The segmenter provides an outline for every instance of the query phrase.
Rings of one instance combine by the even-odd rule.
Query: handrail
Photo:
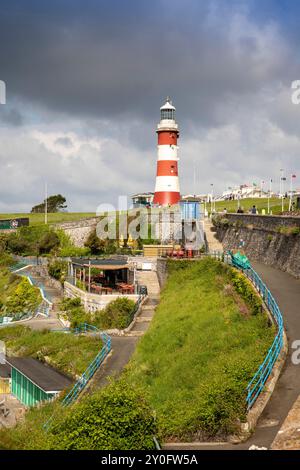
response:
[[[36,287],[40,290],[41,298],[42,296],[42,301],[37,308],[32,314],[33,316],[33,314],[37,315],[39,313],[44,315],[49,318],[49,313],[53,305],[51,301],[46,297],[44,289],[41,284],[35,284],[29,274],[21,274],[20,272],[19,276],[26,277],[31,285]],[[14,273],[21,271],[26,268],[33,266],[31,265],[27,265],[24,263],[20,262],[10,267],[12,268],[9,269]],[[19,266],[22,265],[22,267]]]
[[[67,406],[73,403],[97,370],[103,362],[109,353],[111,349],[111,338],[107,334],[100,332],[96,327],[87,324],[83,324],[78,327],[74,330],[74,334],[90,332],[99,332],[101,338],[104,344],[102,348],[93,360],[89,365],[85,371],[77,381],[71,390],[62,401],[62,406]],[[82,331],[79,330],[82,325]]]
[[[283,347],[284,331],[284,327],[282,315],[278,305],[269,289],[256,272],[251,266],[245,269],[244,269],[239,265],[234,263],[234,257],[231,264],[243,272],[253,284],[257,290],[261,298],[263,299],[277,326],[277,333],[271,346],[268,351],[264,360],[257,370],[247,387],[247,394],[246,401],[248,410],[250,410],[258,397],[263,390],[266,383],[281,352]]]
[[[97,327],[85,323],[79,325],[75,328],[70,330],[63,330],[77,334],[88,333],[90,332],[99,334],[103,342],[102,348],[77,381],[69,392],[64,398],[61,403],[63,407],[68,406],[75,402],[81,392],[85,387],[89,381],[93,376],[110,352],[111,350],[111,340],[110,336],[103,332],[100,332]],[[48,428],[54,417],[55,416],[51,416],[47,422],[43,426],[46,430]]]

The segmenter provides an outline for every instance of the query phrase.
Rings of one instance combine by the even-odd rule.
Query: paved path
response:
[[[269,449],[290,410],[300,394],[300,365],[296,366],[291,363],[291,355],[293,351],[291,345],[294,340],[300,340],[300,281],[288,274],[257,262],[251,262],[254,268],[265,282],[273,294],[282,312],[289,344],[289,354],[284,368],[270,400],[258,422],[254,435],[245,443],[235,445],[231,444],[201,445],[192,448],[216,450],[237,450],[248,449],[253,445],[260,447],[264,447]],[[180,445],[176,449],[187,449],[190,447]],[[174,446],[168,448],[174,448]]]
[[[216,232],[214,231],[214,227],[212,223],[210,218],[205,218],[204,221],[204,229],[209,252],[218,251],[224,252],[223,251],[223,247],[221,243],[217,238],[216,236]]]
[[[107,359],[105,363],[99,369],[92,380],[91,384],[87,390],[100,388],[108,383],[110,378],[119,376],[122,371],[129,361],[135,349],[140,337],[146,332],[150,324],[151,318],[153,317],[155,308],[158,303],[158,296],[148,297],[147,302],[145,302],[137,319],[138,320],[130,333],[125,336],[116,337],[112,337],[112,354]]]

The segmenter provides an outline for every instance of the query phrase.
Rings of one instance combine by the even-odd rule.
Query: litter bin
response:
[[[147,295],[148,291],[147,293],[147,286],[143,285],[139,285],[138,288],[138,294],[141,295]]]

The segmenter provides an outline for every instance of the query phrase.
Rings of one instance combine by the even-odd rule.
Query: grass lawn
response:
[[[244,199],[240,200],[240,206],[246,213],[254,204],[259,211],[260,214],[262,209],[265,209],[267,215],[268,211],[268,198],[255,198],[253,199]],[[217,212],[222,212],[226,208],[228,212],[236,212],[238,207],[238,201],[216,201],[215,205]],[[274,215],[282,213],[281,199],[275,198],[270,198],[270,208],[273,214]],[[284,211],[287,211],[289,206],[289,198],[284,199]],[[209,212],[211,207],[208,203],[207,208]]]
[[[48,213],[48,223],[50,224],[55,223],[59,223],[71,221],[76,221],[85,218],[95,217],[96,215],[95,213],[91,212],[82,213],[78,212],[59,212],[55,213]],[[9,214],[0,214],[0,219],[8,219],[25,217],[29,217],[30,221],[30,225],[37,225],[44,224],[44,213],[11,213]]]
[[[138,344],[136,351],[126,373],[127,379],[133,386],[142,385],[156,413],[162,438],[189,440],[222,436],[232,432],[239,421],[245,419],[246,407],[246,386],[263,359],[274,338],[274,328],[268,326],[266,314],[253,315],[237,295],[231,286],[230,269],[211,259],[191,263],[171,261],[169,265],[169,277],[161,296],[161,300],[148,331]]]
[[[77,336],[60,332],[51,332],[47,330],[41,331],[34,331],[27,327],[23,326],[12,326],[10,327],[4,327],[0,328],[0,340],[4,341],[6,345],[8,355],[23,356],[30,356],[46,362],[54,367],[71,376],[81,375],[102,347],[100,340],[92,337],[84,336]]]

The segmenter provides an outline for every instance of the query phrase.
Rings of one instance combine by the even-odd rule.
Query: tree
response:
[[[66,202],[66,198],[60,194],[56,195],[50,196],[47,199],[47,213],[54,213],[66,209],[67,205]],[[31,213],[44,213],[45,211],[45,201],[46,203],[45,199],[44,202],[35,206],[31,208]]]
[[[98,254],[103,254],[105,251],[105,241],[100,239],[97,234],[95,228],[90,234],[87,239],[84,246],[89,248],[91,252],[91,254],[97,255]]]
[[[38,243],[37,247],[38,249],[38,253],[41,254],[45,254],[50,253],[50,251],[55,249],[59,247],[60,241],[58,235],[53,231],[51,231],[44,234],[44,235]]]

